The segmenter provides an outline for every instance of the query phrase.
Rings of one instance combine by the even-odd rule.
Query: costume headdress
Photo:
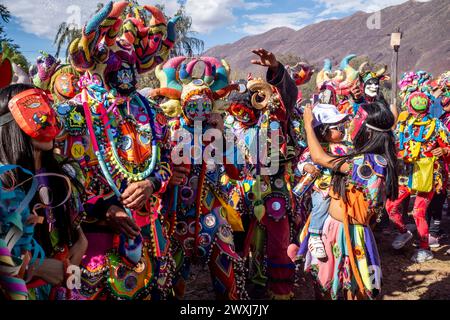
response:
[[[185,63],[187,57],[176,57],[171,59],[163,65],[159,65],[154,72],[160,82],[160,88],[152,91],[149,97],[164,97],[170,99],[166,102],[159,105],[167,116],[172,117],[178,116],[185,112],[184,108],[192,97],[202,95],[207,96],[213,104],[213,112],[222,113],[225,109],[225,102],[220,100],[233,90],[237,89],[237,85],[229,85],[229,75],[230,69],[225,60],[220,61],[212,57],[202,57]],[[202,77],[198,78],[193,77],[194,66],[199,62],[203,62],[205,66]]]
[[[315,71],[310,65],[304,62],[300,62],[293,66],[286,65],[286,69],[291,77],[295,82],[297,86],[299,86],[305,84],[311,80],[311,78]]]
[[[118,71],[125,62],[134,70],[140,74],[150,71],[168,58],[170,50],[174,45],[176,36],[175,27],[178,17],[174,18],[167,22],[162,12],[156,7],[145,5],[142,12],[136,9],[134,15],[128,15],[124,22],[121,17],[129,3],[125,1],[110,2],[91,19],[83,29],[81,37],[72,42],[69,49],[71,62],[76,68],[88,71],[100,77],[103,84],[108,84],[107,79],[112,77],[108,74]],[[143,13],[151,14],[149,23]]]
[[[350,64],[351,60],[357,56],[353,54],[347,56],[341,61],[339,69],[333,72],[332,67],[332,63],[330,59],[325,59],[323,69],[319,72],[316,80],[317,90],[321,88],[325,82],[331,82],[335,86],[337,95],[348,95],[352,86],[357,82],[359,73]]]
[[[385,74],[387,70],[387,66],[384,66],[379,69],[375,71],[368,68],[368,62],[365,62],[360,65],[359,70],[359,74],[363,83],[366,84],[369,80],[374,79],[378,80],[379,82],[387,80],[389,80],[389,77]]]

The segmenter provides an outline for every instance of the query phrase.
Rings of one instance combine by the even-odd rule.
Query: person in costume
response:
[[[253,64],[260,65],[268,69],[265,81],[261,79],[242,80],[238,82],[241,91],[233,92],[228,98],[229,106],[225,125],[232,133],[247,167],[245,180],[237,183],[234,192],[234,205],[248,223],[242,256],[247,257],[251,249],[253,259],[250,266],[255,270],[251,276],[252,283],[266,288],[268,295],[276,299],[289,299],[293,297],[294,274],[295,267],[289,259],[285,251],[297,227],[293,224],[297,223],[294,199],[292,195],[292,162],[295,156],[295,142],[290,135],[289,119],[294,111],[298,95],[296,83],[281,63],[277,61],[275,55],[263,49],[259,49],[252,52],[259,56],[259,60],[252,60]],[[274,164],[275,170],[270,169]]]
[[[398,229],[399,234],[392,243],[393,249],[399,249],[405,246],[413,237],[412,233],[406,228],[400,209],[403,201],[412,194],[416,194],[413,213],[420,240],[420,246],[411,259],[415,262],[424,262],[433,258],[429,243],[429,228],[426,218],[427,209],[435,193],[440,194],[447,179],[445,169],[445,161],[449,153],[449,132],[440,120],[430,116],[428,111],[432,100],[430,84],[431,75],[421,71],[413,74],[409,73],[404,75],[400,83],[401,92],[400,93],[407,110],[400,114],[396,130],[398,153],[398,157],[402,160],[399,198],[395,200],[387,202],[386,207],[390,217]]]
[[[327,259],[325,248],[321,238],[323,231],[323,226],[328,215],[330,201],[329,190],[331,182],[332,173],[330,169],[317,167],[312,161],[309,149],[306,149],[301,156],[298,167],[298,173],[300,176],[309,175],[315,179],[311,197],[312,201],[311,216],[308,230],[310,234],[309,243],[309,249],[313,257],[320,259]],[[349,149],[349,144],[343,141],[346,133],[346,122],[349,117],[339,112],[335,106],[327,104],[318,104],[313,109],[314,119],[315,117],[314,129],[317,137],[328,154],[332,156],[343,156],[347,154]],[[294,188],[295,193],[299,192]]]
[[[289,132],[291,141],[293,141],[296,156],[292,162],[292,167],[297,168],[299,164],[301,156],[307,146],[303,123],[303,94],[301,90],[301,86],[307,84],[311,79],[315,71],[310,65],[304,62],[299,62],[294,67],[286,66],[286,69],[297,86],[298,90],[297,101],[289,120]],[[300,232],[302,227],[306,221],[309,210],[310,200],[306,194],[306,197],[294,196],[295,203],[294,207],[295,209],[293,225],[296,230],[292,230],[294,237],[297,237]],[[294,185],[301,183],[301,179],[299,175],[296,175],[296,171],[294,169]]]
[[[444,184],[442,188],[442,192],[439,194],[435,194],[429,206],[427,214],[427,221],[429,225],[429,233],[430,231],[429,242],[430,248],[439,248],[441,245],[440,240],[446,236],[446,235],[441,226],[442,215],[444,208],[444,204],[447,198],[448,192],[447,193],[448,183],[448,160],[444,166]],[[433,87],[434,91],[433,95],[437,98],[437,102],[442,109],[442,114],[439,119],[448,130],[450,130],[450,73],[448,71],[440,75]]]
[[[333,66],[330,59],[325,59],[323,69],[317,74],[316,85],[318,95],[328,94],[331,101],[322,103],[332,104],[336,106],[340,112],[344,113],[351,107],[351,102],[349,99],[351,89],[358,82],[359,76],[359,71],[354,69],[350,62],[358,56],[351,54],[342,59],[338,69],[333,71]],[[331,92],[327,92],[328,88]],[[318,99],[323,99],[323,96]]]
[[[174,263],[170,255],[166,232],[162,225],[157,194],[165,191],[171,172],[167,153],[164,148],[166,132],[165,118],[157,116],[153,105],[136,91],[137,75],[150,71],[158,64],[167,59],[175,40],[174,20],[167,22],[162,12],[155,7],[146,5],[142,8],[134,8],[134,14],[123,19],[123,13],[129,2],[121,1],[107,4],[83,28],[81,37],[74,40],[69,46],[69,58],[74,69],[83,72],[79,83],[80,93],[69,101],[56,106],[57,113],[63,124],[65,138],[58,147],[61,153],[77,160],[85,172],[86,178],[85,188],[88,195],[85,205],[88,215],[85,230],[90,244],[82,264],[82,274],[81,289],[74,291],[73,299],[158,299],[167,297],[171,292],[171,276]]]
[[[79,73],[69,64],[61,64],[60,60],[58,60],[51,55],[41,51],[42,55],[38,57],[35,65],[31,68],[30,73],[32,75],[33,83],[35,86],[51,93],[54,104],[58,105],[66,102],[74,98],[80,91],[78,84],[79,80]]]
[[[376,71],[371,70],[368,66],[367,62],[360,64],[359,71],[359,81],[351,88],[350,93],[351,109],[347,110],[348,113],[355,115],[360,105],[366,103],[371,103],[377,101],[387,105],[386,101],[381,90],[381,83],[390,79],[386,74],[387,67],[385,66]]]
[[[200,262],[209,267],[213,286],[217,299],[233,300],[246,299],[243,261],[234,249],[233,230],[242,229],[239,216],[228,204],[228,196],[222,189],[222,179],[225,174],[233,179],[240,179],[240,173],[232,160],[225,160],[226,154],[216,148],[216,144],[208,137],[210,132],[215,132],[214,141],[218,143],[221,150],[223,143],[223,124],[222,115],[225,103],[222,99],[235,87],[229,85],[229,67],[227,63],[211,57],[202,57],[185,63],[186,57],[175,57],[156,69],[156,75],[160,82],[160,88],[152,92],[152,97],[161,101],[160,106],[167,116],[172,118],[169,124],[172,147],[171,159],[174,169],[170,188],[162,195],[163,209],[170,229],[172,251],[177,265],[174,286],[177,298],[183,299],[186,285],[192,263]],[[195,66],[200,62],[204,64],[205,69],[202,78],[196,78],[193,74]]]
[[[323,149],[314,131],[313,125],[314,117],[310,107],[306,107],[304,118],[308,144],[314,163],[334,171],[330,194],[331,198],[328,217],[324,224],[322,238],[328,259],[324,260],[315,259],[308,249],[309,221],[306,225],[300,238],[300,246],[297,255],[305,258],[305,271],[313,276],[318,296],[323,298],[340,299],[373,299],[379,296],[382,282],[380,260],[375,240],[370,225],[374,217],[381,213],[386,199],[397,199],[398,187],[396,168],[397,162],[395,155],[395,140],[391,129],[395,122],[394,117],[387,107],[376,102],[361,106],[351,123],[349,131],[354,149],[346,155],[341,157],[328,155]]]
[[[51,107],[50,100],[44,92],[29,85],[15,84],[0,90],[0,164],[2,165],[0,177],[1,192],[0,239],[0,288],[9,299],[34,299],[38,300],[59,299],[61,294],[71,292],[65,288],[66,270],[71,265],[79,265],[87,247],[87,241],[80,227],[81,222],[85,214],[82,203],[83,195],[83,174],[78,164],[67,160],[53,153],[54,140],[59,132],[55,111]]]

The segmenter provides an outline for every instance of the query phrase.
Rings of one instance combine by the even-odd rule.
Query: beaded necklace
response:
[[[151,115],[151,111],[148,105],[142,102],[141,99],[137,99],[138,103],[144,108],[145,108],[149,116],[150,127],[147,130],[139,126],[133,116],[129,115],[124,116],[122,122],[129,122],[136,128],[138,133],[149,138],[152,143],[152,156],[150,161],[144,170],[138,173],[130,172],[122,162],[118,153],[118,149],[110,123],[106,108],[104,108],[102,101],[97,109],[100,113],[100,116],[94,121],[97,126],[93,131],[95,135],[91,138],[97,140],[100,138],[101,142],[106,154],[109,158],[109,162],[105,163],[109,173],[116,170],[121,174],[121,176],[130,181],[141,181],[147,178],[151,175],[155,168],[160,152],[154,133],[154,121]],[[106,130],[108,141],[103,140],[102,133]],[[110,146],[107,146],[108,142]]]
[[[92,141],[92,145],[100,166],[102,173],[116,196],[120,197],[121,193],[111,174],[113,167],[119,171],[125,178],[136,181],[142,180],[148,177],[154,170],[156,163],[156,158],[159,152],[155,139],[152,139],[152,157],[150,164],[145,171],[137,174],[129,172],[122,164],[117,153],[117,147],[115,143],[111,128],[103,102],[100,102],[96,111],[100,111],[100,119],[95,119],[92,114],[91,109],[89,106],[87,89],[85,88],[82,93],[83,107],[85,114],[87,127]],[[121,237],[121,250],[128,259],[136,265],[141,259],[143,246],[141,236],[135,240],[128,239],[127,246],[122,242],[125,237]],[[108,154],[114,161],[106,162],[99,148],[98,137],[103,132],[102,127],[106,128],[110,146]],[[102,144],[103,152],[107,151],[106,140],[100,137]],[[125,211],[130,218],[133,219],[132,211],[125,207]],[[155,127],[150,116],[150,123],[151,131]],[[149,115],[151,115],[149,108],[146,104],[145,106]],[[98,98],[100,92],[93,91]],[[97,125],[94,129],[94,118]],[[152,138],[156,135],[152,131]],[[96,99],[102,101],[107,99]]]

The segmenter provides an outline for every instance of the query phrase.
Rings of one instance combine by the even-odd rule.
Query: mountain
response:
[[[289,28],[275,28],[263,34],[245,37],[234,43],[214,47],[207,51],[205,55],[225,58],[230,64],[232,69],[241,75],[250,72],[261,74],[261,67],[250,65],[249,61],[255,56],[250,51],[255,48],[265,48],[277,54],[290,55],[300,57],[321,68],[324,58],[330,58],[336,66],[342,58],[351,53],[368,56],[373,62],[391,65],[392,53],[389,34],[400,28],[403,33],[399,55],[399,73],[412,70],[425,70],[437,75],[450,68],[450,0],[433,0],[429,2],[409,1],[400,5],[384,8],[380,13],[380,28],[371,30],[367,26],[373,14],[358,12],[348,17],[337,20],[328,20],[307,26],[297,31]]]

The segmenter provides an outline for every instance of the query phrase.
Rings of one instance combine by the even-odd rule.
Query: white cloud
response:
[[[71,17],[71,12],[65,11],[71,6],[78,6],[80,10],[81,15],[79,24],[83,25],[94,12],[97,6],[97,1],[86,0],[3,0],[3,2],[17,20],[23,30],[28,33],[52,40],[56,34],[59,26],[62,22],[67,22]],[[273,5],[271,0],[252,1],[238,0],[185,0],[186,13],[191,16],[193,21],[193,30],[202,33],[210,33],[216,29],[225,27],[236,22],[237,18],[234,10],[237,9],[250,11],[260,8],[267,8]],[[179,8],[179,4],[177,0],[138,0],[141,5],[148,4],[153,5],[162,3],[165,7],[165,13],[170,16],[173,16]],[[100,0],[100,2],[107,3],[107,0]]]
[[[272,6],[273,5],[271,1],[265,0],[266,1],[254,2],[245,2],[243,6],[243,8],[247,10],[251,10],[259,8],[267,8]]]
[[[226,0],[222,1],[210,0],[186,0],[186,13],[192,17],[192,27],[194,31],[201,33],[210,33],[216,29],[227,25],[232,24],[236,21],[236,17],[233,12],[233,9],[243,6],[243,2],[239,0]]]
[[[325,8],[318,16],[320,17],[327,16],[331,14],[352,12],[359,11],[363,11],[368,13],[375,12],[387,7],[401,4],[409,0],[379,0],[375,1],[371,0],[347,0],[343,1],[329,0],[315,0],[315,2],[319,4],[324,6]],[[432,0],[415,0],[418,2],[427,2]]]
[[[236,27],[235,26],[234,30],[238,30],[247,34],[258,34],[263,33],[277,27],[288,27],[296,30],[302,28],[307,24],[301,22],[311,18],[311,13],[304,11],[297,11],[295,12],[284,13],[264,14],[251,14],[243,16],[243,20],[246,21],[242,26]]]
[[[159,4],[164,5],[164,13],[168,16],[174,16],[180,6],[177,0],[158,0],[154,1],[150,0],[138,0],[141,5],[149,4],[147,5],[154,5]]]
[[[205,34],[208,34],[217,29],[229,26],[235,24],[238,19],[234,11],[235,10],[254,10],[260,8],[267,8],[273,6],[272,1],[269,0],[259,1],[229,0],[223,0],[219,1],[215,0],[187,0],[185,5],[187,14],[192,17],[192,27],[194,31]]]
[[[24,31],[44,38],[53,39],[58,29],[58,26],[63,22],[68,22],[73,21],[74,11],[70,11],[71,6],[79,6],[80,22],[84,23],[95,10],[98,2],[89,0],[79,0],[75,1],[71,0],[36,0],[32,1],[26,0],[3,0],[3,2],[14,17],[17,18],[18,22]]]

